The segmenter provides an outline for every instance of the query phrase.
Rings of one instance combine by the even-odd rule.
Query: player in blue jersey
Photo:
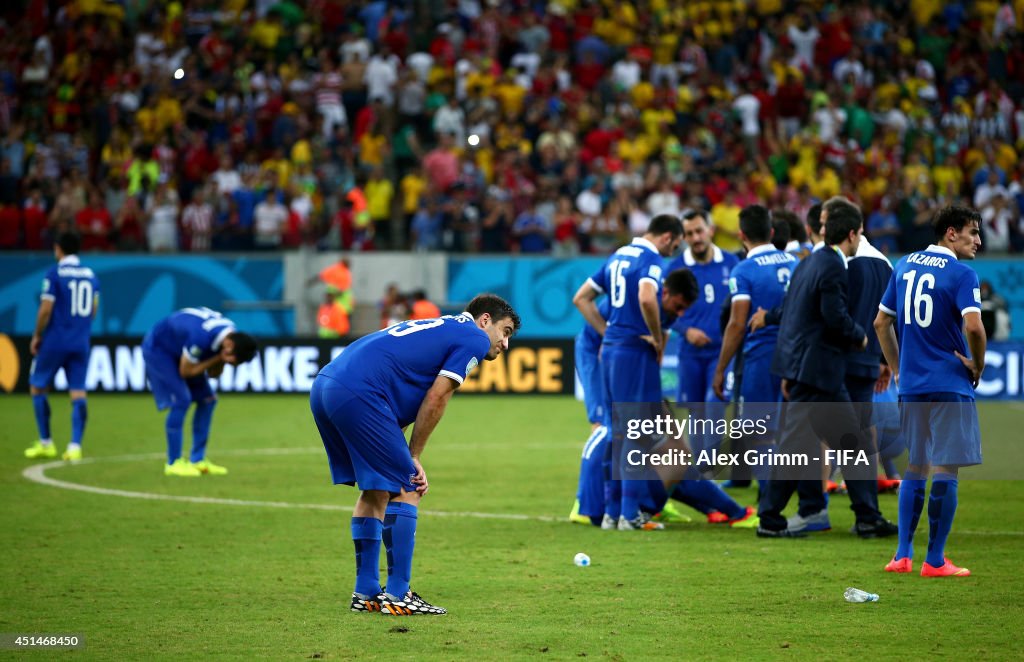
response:
[[[897,262],[874,323],[882,349],[897,382],[902,411],[902,431],[909,450],[908,466],[899,491],[898,548],[886,572],[912,573],[913,537],[923,508],[927,475],[935,469],[928,504],[929,535],[928,552],[920,574],[927,577],[969,577],[970,571],[955,565],[943,556],[958,502],[958,468],[982,462],[980,434],[974,392],[985,366],[986,337],[980,314],[981,295],[977,273],[960,261],[973,259],[981,245],[979,212],[965,207],[949,206],[938,211],[932,223],[936,243]]]
[[[228,470],[207,460],[205,454],[214,409],[217,401],[209,380],[218,377],[226,364],[239,365],[254,359],[257,348],[255,340],[247,334],[237,331],[233,322],[216,311],[206,308],[184,308],[158,322],[145,336],[142,347],[148,382],[159,410],[169,409],[165,425],[168,457],[164,475],[182,477],[226,474]],[[193,418],[193,442],[189,461],[182,457],[184,419],[193,402],[196,406]]]
[[[506,301],[495,295],[481,294],[474,298],[460,315],[403,322],[359,339],[319,372],[310,394],[311,409],[326,450],[334,484],[357,485],[360,491],[351,522],[357,572],[351,610],[396,615],[445,614],[445,609],[429,604],[410,589],[410,583],[418,507],[429,486],[420,457],[429,438],[444,412],[450,397],[482,360],[493,360],[508,349],[509,339],[520,327],[520,318]],[[388,579],[385,589],[379,584],[379,553],[382,540],[388,556]],[[410,439],[407,443],[402,428],[414,424]]]
[[[743,375],[739,389],[740,415],[746,419],[767,420],[767,434],[749,438],[759,455],[770,453],[775,430],[775,403],[781,402],[781,379],[771,373],[770,368],[775,349],[778,327],[768,326],[747,333],[747,326],[753,312],[761,308],[771,310],[782,303],[790,277],[798,262],[795,256],[777,249],[770,243],[773,235],[770,211],[760,205],[750,205],[740,213],[740,236],[747,250],[747,257],[732,269],[729,281],[732,298],[730,316],[724,334],[712,383],[713,390],[720,399],[724,396],[726,370],[742,346],[743,356]],[[762,481],[768,477],[765,465],[754,468],[755,477]]]
[[[79,262],[80,237],[72,233],[62,233],[53,250],[58,263],[44,278],[35,328],[29,349],[34,357],[28,380],[40,439],[23,453],[31,459],[56,457],[56,448],[51,439],[48,393],[57,370],[63,368],[67,379],[72,409],[72,437],[62,457],[66,461],[79,461],[82,457],[81,445],[87,418],[86,379],[90,351],[91,325],[98,306],[100,285],[93,271]]]
[[[731,271],[740,262],[734,254],[723,251],[712,243],[714,231],[703,211],[691,210],[683,214],[684,239],[688,246],[681,255],[670,262],[667,271],[683,267],[690,269],[695,275],[698,285],[698,298],[673,325],[672,329],[681,336],[678,366],[679,387],[676,401],[695,405],[689,413],[696,418],[720,418],[724,415],[726,399],[717,397],[712,388],[712,382],[722,341],[721,309],[729,294],[729,279]],[[697,452],[719,446],[721,439],[717,434],[708,433],[695,435],[691,438],[692,450]],[[709,403],[705,408],[697,404]]]
[[[608,433],[606,418],[607,401],[599,357],[602,336],[587,322],[576,336],[574,346],[575,370],[581,384],[588,420],[591,425],[591,432],[583,447],[576,500],[569,520],[576,523],[600,523],[604,510],[604,474],[602,466],[604,443]],[[598,305],[598,314],[606,321],[610,314],[610,300],[605,296]]]
[[[573,301],[589,324],[602,335],[601,367],[610,403],[661,403],[660,365],[665,346],[665,335],[662,328],[662,308],[660,304],[664,266],[663,258],[674,254],[682,240],[682,224],[676,216],[663,214],[651,219],[646,234],[617,250],[598,271],[579,288]],[[652,530],[664,527],[641,517],[639,503],[644,491],[643,480],[613,481],[622,490],[619,499],[612,490],[606,495],[605,528],[634,529]],[[594,302],[597,296],[607,292],[611,306],[607,321],[602,319]],[[685,308],[681,293],[677,297],[679,306]]]
[[[601,364],[609,403],[643,403],[652,409],[652,415],[662,413],[660,367],[665,345],[664,319],[669,323],[692,304],[697,295],[696,279],[688,269],[673,270],[662,285],[662,258],[674,253],[682,238],[682,223],[672,215],[660,215],[652,219],[644,236],[617,250],[602,268],[581,286],[574,297],[574,303],[591,325],[602,335]],[[668,497],[660,481],[625,478],[621,481],[607,480],[602,529],[656,530],[664,527],[653,521],[640,509],[643,504],[654,504],[656,512]],[[717,504],[728,510],[731,521],[748,520],[754,514],[738,504],[732,509],[723,494],[712,494],[711,481],[689,480],[686,486],[688,500],[701,500]],[[611,307],[607,322],[602,318],[594,302],[597,295],[608,292]],[[611,463],[614,444],[606,442],[606,459]]]

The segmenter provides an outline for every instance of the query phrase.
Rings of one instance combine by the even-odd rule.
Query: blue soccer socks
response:
[[[176,403],[171,406],[167,416],[165,426],[167,442],[168,464],[172,464],[182,456],[182,440],[184,420],[189,407],[190,403],[180,404]]]
[[[388,578],[386,591],[390,596],[400,597],[405,596],[410,589],[411,573],[418,513],[417,507],[411,504],[400,502],[389,502],[386,509],[383,527],[383,540],[388,560]]]
[[[72,412],[71,418],[72,424],[71,445],[76,446],[80,446],[82,441],[87,420],[87,402],[85,398],[75,399],[71,400]]]
[[[905,475],[901,484],[898,497],[898,546],[894,558],[898,560],[905,558],[913,559],[913,539],[924,506],[926,484],[927,480],[925,476],[909,471]]]
[[[213,413],[217,401],[215,400],[197,402],[192,422],[193,440],[190,456],[190,461],[196,463],[203,460],[211,426]]]
[[[382,537],[383,521],[374,518],[353,517],[351,521],[351,535],[354,543],[356,563],[356,579],[354,591],[364,596],[374,597],[380,593],[379,572],[379,556]]]
[[[958,501],[958,481],[955,474],[936,474],[933,478],[928,506],[929,532],[928,551],[926,561],[930,565],[937,568],[945,564],[944,550],[946,541],[951,529]]]
[[[32,395],[32,402],[40,440],[49,442],[51,440],[50,419],[50,408],[47,395],[45,394]]]

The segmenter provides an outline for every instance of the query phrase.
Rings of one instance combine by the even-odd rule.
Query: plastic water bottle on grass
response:
[[[855,603],[876,602],[879,600],[878,594],[871,593],[852,587],[845,589],[844,596],[847,602]]]

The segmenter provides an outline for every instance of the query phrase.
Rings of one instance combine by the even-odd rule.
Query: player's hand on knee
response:
[[[417,472],[410,481],[417,486],[416,491],[422,496],[426,494],[429,488],[427,478],[424,470],[421,464],[417,459],[412,459]]]

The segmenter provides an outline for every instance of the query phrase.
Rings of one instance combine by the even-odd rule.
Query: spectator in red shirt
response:
[[[31,250],[42,250],[46,247],[47,231],[48,226],[46,204],[40,188],[34,187],[29,192],[29,196],[23,206],[24,248]]]
[[[21,211],[15,204],[3,204],[0,208],[0,249],[13,249],[19,246],[22,228],[22,218]]]
[[[82,237],[82,250],[92,250],[107,251],[112,249],[110,238],[113,227],[111,216],[104,204],[103,196],[95,189],[90,192],[88,205],[77,213],[75,220],[78,230]]]

